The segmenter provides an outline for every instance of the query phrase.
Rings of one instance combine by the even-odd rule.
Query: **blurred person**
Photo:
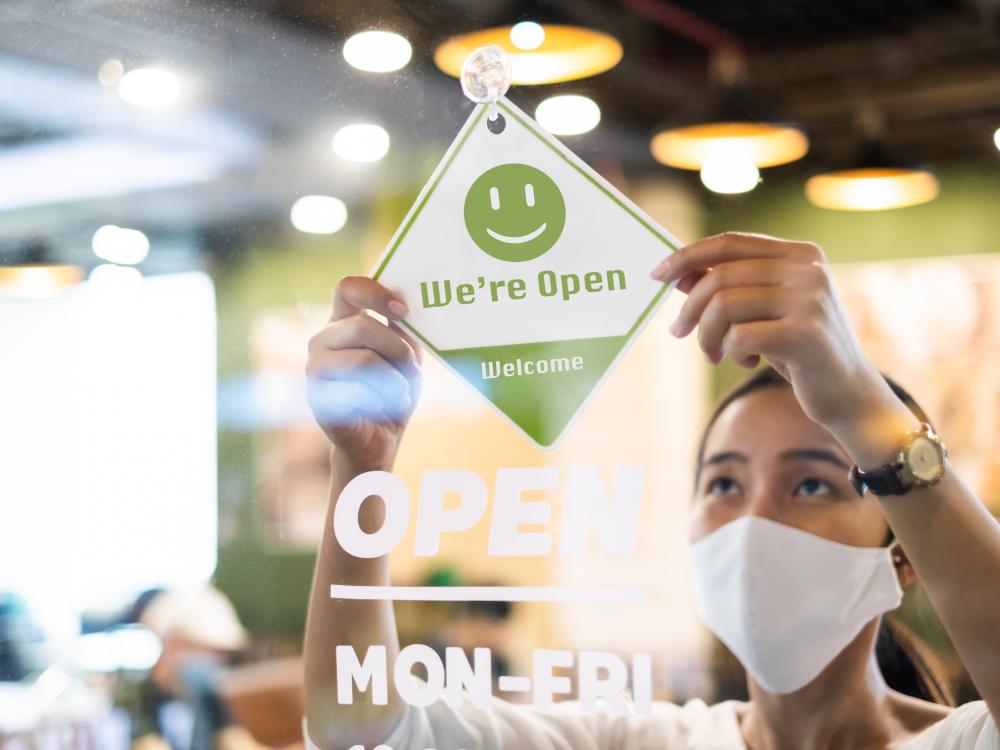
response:
[[[162,642],[162,652],[139,691],[139,704],[133,720],[133,749],[138,750],[197,750],[254,748],[258,747],[247,734],[234,725],[217,694],[216,683],[227,668],[238,660],[239,654],[248,644],[248,637],[231,602],[216,587],[207,587],[183,592],[159,591],[139,598],[134,614],[138,622],[156,634]]]
[[[331,750],[383,743],[392,748],[601,748],[876,748],[1000,750],[1000,526],[962,481],[916,402],[877,371],[860,348],[831,279],[825,255],[818,245],[728,232],[677,250],[652,271],[655,279],[676,285],[688,297],[670,331],[679,338],[694,334],[711,364],[728,358],[747,369],[770,363],[721,402],[701,439],[690,538],[692,582],[700,616],[746,668],[748,701],[654,703],[651,713],[584,712],[569,702],[542,711],[493,698],[490,711],[438,701],[424,709],[405,705],[391,689],[385,707],[362,701],[338,705],[335,645],[347,644],[363,655],[371,645],[387,646],[390,666],[399,649],[391,602],[331,600],[330,584],[388,585],[386,558],[360,559],[346,553],[331,533],[324,534],[314,576],[305,643],[306,746]],[[420,348],[397,322],[407,314],[406,301],[369,278],[351,277],[339,282],[330,323],[309,341],[310,404],[332,444],[328,529],[339,494],[350,480],[368,470],[390,471],[420,390]],[[982,699],[952,708],[947,688],[915,640],[884,618],[919,577]],[[378,529],[384,516],[383,503],[365,503],[360,510],[362,529]],[[365,313],[370,310],[386,317],[386,326]]]

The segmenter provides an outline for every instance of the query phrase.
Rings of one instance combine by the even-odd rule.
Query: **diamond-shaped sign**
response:
[[[437,357],[488,399],[510,422],[541,448],[552,449],[665,297],[668,288],[648,277],[652,267],[680,244],[634,204],[505,98],[497,102],[506,126],[497,134],[488,127],[486,104],[474,110],[397,231],[372,274],[375,279],[402,294],[412,312],[402,323]]]

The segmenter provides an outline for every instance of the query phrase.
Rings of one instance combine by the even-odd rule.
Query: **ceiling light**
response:
[[[623,51],[617,39],[605,33],[581,27],[558,25],[541,25],[541,40],[532,22],[522,22],[512,27],[497,27],[473,32],[448,39],[437,48],[434,54],[435,64],[446,74],[459,78],[465,59],[479,47],[495,43],[510,55],[512,70],[512,83],[526,85],[550,83],[579,79],[599,74],[615,66],[621,59]],[[528,50],[518,45],[536,41],[537,45]]]
[[[0,266],[0,297],[8,297],[22,299],[43,299],[57,296],[76,284],[82,279],[83,273],[79,266],[54,263],[34,263],[14,266]]]
[[[345,204],[340,200],[334,197],[321,195],[307,195],[296,200],[291,209],[290,216],[291,222],[296,229],[303,232],[317,234],[331,234],[337,232],[345,225],[347,218],[347,210]]]
[[[700,171],[700,177],[703,184],[711,191],[724,194],[735,194],[748,192],[756,187],[760,180],[760,173],[758,168],[751,160],[739,155],[728,155],[721,153],[706,159]]]
[[[411,59],[412,47],[406,38],[394,32],[373,30],[356,33],[346,41],[343,47],[343,54],[346,60],[351,66],[364,71],[380,73],[396,71],[404,67]]]
[[[335,134],[332,140],[332,147],[337,156],[348,161],[361,162],[373,162],[382,159],[388,152],[390,145],[390,138],[388,132],[379,125],[370,123],[357,123],[342,127]]]
[[[808,140],[802,131],[790,126],[776,123],[731,121],[703,123],[661,131],[654,136],[651,142],[651,152],[656,160],[668,166],[684,169],[699,170],[721,152],[730,153],[741,151],[744,159],[748,160],[758,167],[774,166],[791,162],[803,157],[808,152]]]
[[[546,130],[555,135],[572,135],[581,134],[594,129],[601,120],[601,112],[599,106],[590,98],[579,95],[556,95],[543,100],[538,106],[535,113],[536,119]]]
[[[114,87],[120,82],[124,74],[124,65],[119,59],[113,58],[104,61],[100,67],[98,73],[98,78],[101,84],[106,87]]]
[[[128,103],[141,107],[158,108],[166,107],[177,101],[182,87],[179,78],[171,72],[163,69],[155,68],[138,68],[124,73],[118,85],[118,92],[121,98]]]
[[[92,240],[92,249],[96,256],[111,263],[126,265],[134,265],[140,263],[148,256],[150,244],[146,235],[138,230],[120,227],[113,225],[104,225],[95,231]]]
[[[655,134],[650,143],[651,153],[657,161],[670,167],[701,171],[710,161],[709,173],[714,176],[722,173],[722,159],[736,159],[742,163],[741,170],[748,185],[750,172],[745,166],[748,161],[759,169],[793,162],[805,156],[810,145],[803,131],[791,124],[750,93],[746,80],[746,60],[738,50],[720,48],[714,51],[709,61],[709,91],[704,101],[694,104],[684,121],[677,122]]]
[[[901,167],[866,167],[828,172],[814,176],[807,181],[805,190],[807,198],[816,206],[829,209],[866,211],[898,208],[926,203],[937,197],[940,189],[938,181],[932,173],[921,169]]]
[[[521,50],[533,50],[541,46],[545,39],[545,29],[539,24],[532,21],[523,21],[513,25],[510,30],[509,35],[512,44],[517,48]]]
[[[843,164],[815,175],[808,180],[805,187],[806,197],[816,206],[835,210],[870,211],[900,208],[929,202],[938,196],[940,188],[937,178],[928,170],[905,162],[885,146],[885,135],[888,131],[883,113],[871,107],[864,107],[857,113],[856,126],[862,135],[856,156]]]
[[[993,138],[995,144],[998,150],[1000,150],[1000,127],[995,132]]]
[[[118,265],[111,263],[107,263],[99,265],[92,269],[88,277],[90,283],[104,287],[114,287],[119,288],[129,286],[142,279],[142,275],[139,270],[131,266]]]

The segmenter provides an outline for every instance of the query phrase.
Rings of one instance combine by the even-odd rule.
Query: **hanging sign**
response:
[[[640,209],[506,98],[495,98],[476,107],[425,186],[373,271],[373,278],[402,294],[411,311],[402,323],[434,355],[470,385],[532,442],[545,450],[555,446],[665,298],[668,287],[648,277],[650,270],[680,244]]]

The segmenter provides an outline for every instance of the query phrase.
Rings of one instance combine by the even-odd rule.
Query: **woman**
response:
[[[334,644],[350,644],[362,655],[371,644],[385,644],[391,659],[398,648],[391,603],[330,600],[331,583],[387,584],[386,559],[353,559],[326,533],[318,557],[306,636],[307,742],[325,750],[384,743],[393,748],[671,748],[878,748],[1000,750],[1000,527],[945,461],[934,437],[862,353],[833,286],[823,252],[814,244],[730,232],[695,243],[669,256],[652,272],[655,279],[675,283],[688,297],[670,332],[681,338],[697,332],[699,345],[713,364],[725,358],[752,369],[765,357],[784,382],[747,387],[722,407],[703,438],[690,539],[698,611],[747,668],[749,702],[657,704],[649,715],[580,712],[567,705],[543,712],[496,701],[492,711],[448,707],[442,701],[425,709],[406,708],[391,694],[386,705],[337,705]],[[333,445],[330,511],[345,484],[362,471],[390,469],[419,390],[419,347],[396,323],[407,314],[405,302],[370,279],[351,278],[338,285],[331,323],[310,341],[311,404]],[[889,689],[873,655],[882,614],[899,604],[900,591],[920,578],[982,698],[954,710]],[[381,525],[381,503],[365,503],[362,524],[373,530]],[[907,475],[891,464],[905,446]],[[384,315],[386,326],[364,313],[368,309]],[[852,466],[856,479],[860,494],[847,476]]]

